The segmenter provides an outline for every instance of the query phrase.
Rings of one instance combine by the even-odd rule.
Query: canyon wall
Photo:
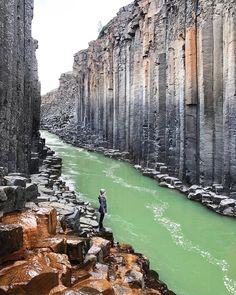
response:
[[[161,162],[168,167],[168,173],[179,178],[188,184],[200,184],[204,186],[222,185],[226,193],[236,198],[236,25],[236,0],[137,0],[121,9],[117,15],[101,32],[97,40],[90,43],[88,49],[75,53],[73,70],[68,91],[61,92],[60,88],[66,89],[64,81],[58,91],[54,91],[53,99],[43,98],[44,106],[42,125],[55,130],[59,128],[65,132],[65,125],[74,120],[78,123],[73,128],[68,128],[68,132],[73,131],[79,142],[83,135],[81,130],[89,129],[92,134],[97,136],[101,145],[129,152],[134,162],[154,169],[156,164]],[[61,111],[65,116],[72,115],[73,119],[65,121],[63,126],[56,126],[47,112],[48,106],[57,104],[57,112]],[[72,105],[73,110],[67,113],[68,108],[64,108],[66,102]]]
[[[4,0],[0,2],[0,166],[4,168],[5,172],[29,172],[31,160],[31,151],[37,152],[39,123],[40,123],[40,86],[38,81],[37,64],[35,53],[38,45],[31,35],[31,26],[33,15],[33,0]]]

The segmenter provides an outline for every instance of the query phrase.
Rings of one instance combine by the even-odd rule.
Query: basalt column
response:
[[[236,115],[235,91],[236,71],[236,39],[235,0],[179,0],[168,1],[158,0],[135,0],[133,3],[121,9],[115,18],[108,23],[101,32],[98,39],[90,43],[89,48],[76,54],[73,72],[75,87],[74,95],[77,106],[78,127],[77,141],[84,143],[127,151],[135,163],[152,168],[161,168],[161,173],[177,177],[189,184],[198,184],[217,187],[236,198]]]
[[[13,171],[28,172],[31,158],[32,139],[38,142],[38,134],[40,111],[40,90],[37,73],[37,64],[35,56],[35,52],[37,45],[36,41],[31,37],[31,24],[33,16],[33,0],[9,0],[0,2],[0,24],[1,28],[0,33],[0,166],[4,167],[6,171]]]

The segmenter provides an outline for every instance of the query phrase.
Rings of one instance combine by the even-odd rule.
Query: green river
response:
[[[74,147],[61,141],[58,137],[43,130],[42,135],[46,140],[47,144],[63,158],[63,175],[66,181],[73,186],[74,190],[80,193],[81,198],[90,202],[94,207],[98,207],[98,194],[100,188],[107,188],[108,214],[105,219],[104,225],[112,228],[117,241],[129,243],[133,245],[137,251],[147,255],[151,262],[151,266],[177,295],[223,295],[236,294],[236,220],[215,214],[199,204],[188,200],[185,196],[175,191],[159,187],[156,181],[143,176],[130,165],[126,163],[106,158],[102,155],[88,152],[82,149]]]

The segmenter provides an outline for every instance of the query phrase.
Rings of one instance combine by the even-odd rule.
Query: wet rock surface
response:
[[[158,277],[154,278],[151,274],[147,258],[140,254],[136,254],[134,250],[130,245],[114,243],[113,235],[110,229],[99,232],[95,208],[91,208],[90,204],[79,199],[75,192],[71,190],[61,178],[62,161],[49,149],[44,149],[46,158],[42,162],[37,174],[33,174],[30,178],[26,177],[21,183],[23,175],[13,175],[5,177],[13,186],[0,186],[1,202],[7,202],[9,197],[18,202],[17,198],[13,193],[18,187],[24,194],[24,205],[16,212],[14,207],[8,212],[3,211],[0,220],[0,294],[23,294],[27,295],[66,294],[108,294],[171,294],[166,285],[161,282]]]

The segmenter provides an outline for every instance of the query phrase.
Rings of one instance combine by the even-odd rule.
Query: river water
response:
[[[236,294],[236,220],[215,214],[199,204],[188,200],[185,196],[175,191],[159,187],[156,181],[143,176],[130,165],[126,163],[106,158],[102,155],[88,152],[82,149],[74,147],[61,141],[58,137],[47,132],[43,131],[42,136],[46,138],[47,144],[63,158],[63,176],[74,188],[84,200],[88,200],[94,207],[98,207],[98,194],[100,188],[107,188],[108,214],[105,219],[104,225],[112,228],[117,241],[131,243],[136,250],[148,256],[151,262],[151,266],[177,295],[223,295]]]

